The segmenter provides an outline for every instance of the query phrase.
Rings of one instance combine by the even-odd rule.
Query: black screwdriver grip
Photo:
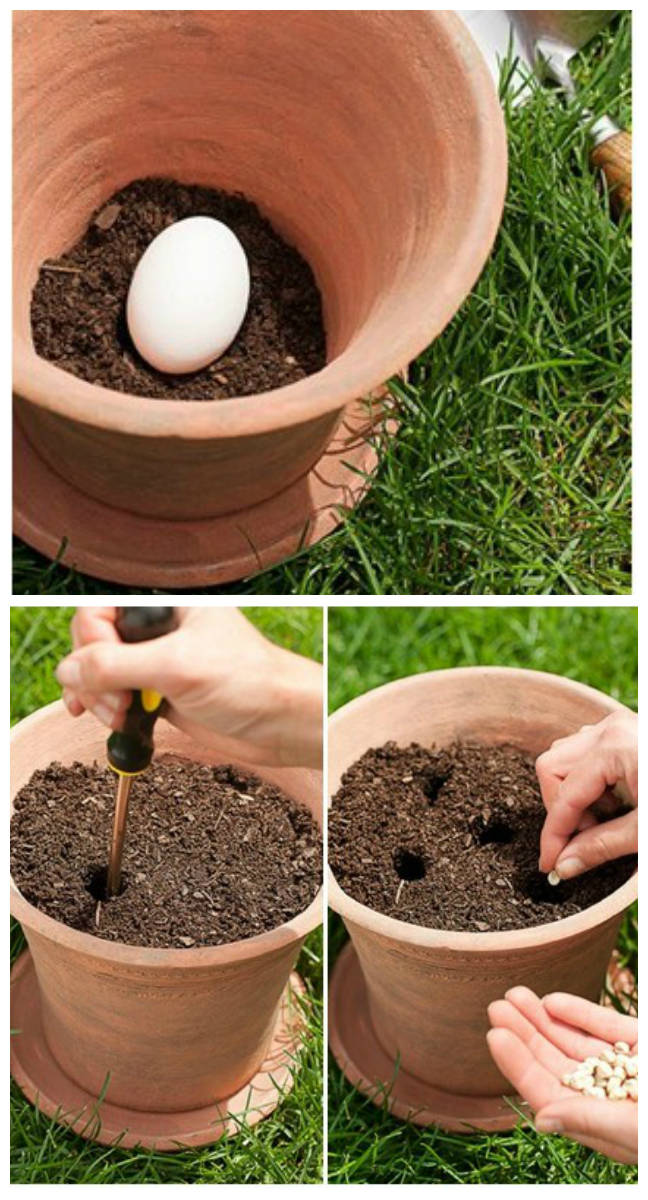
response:
[[[165,635],[173,631],[177,626],[177,617],[174,607],[118,607],[115,624],[116,629],[122,641],[126,643],[136,643],[154,639]]]
[[[153,736],[154,726],[163,704],[163,698],[153,691],[133,691],[133,699],[126,714],[122,730],[112,732],[108,739],[107,752],[109,765],[120,774],[133,775],[141,773],[150,763],[154,751]],[[116,628],[122,641],[132,643],[155,639],[171,632],[178,626],[175,609],[166,607],[125,607],[117,609]]]

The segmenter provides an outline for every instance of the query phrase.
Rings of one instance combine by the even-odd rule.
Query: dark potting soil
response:
[[[79,242],[59,258],[42,264],[31,301],[31,326],[36,353],[84,380],[120,391],[157,398],[208,400],[253,394],[293,383],[325,366],[326,350],[320,295],[311,270],[297,250],[287,244],[247,198],[205,187],[186,185],[165,179],[143,179],[131,183],[112,196],[94,215]],[[133,272],[144,251],[156,235],[176,221],[201,214],[225,222],[238,237],[247,255],[252,280],[247,316],[234,342],[218,360],[193,374],[174,376],[160,373],[141,359],[130,338],[125,319],[125,304]]]
[[[227,766],[211,767],[164,755],[132,783],[123,866],[123,890],[119,896],[105,901],[105,873],[115,799],[115,776],[106,766],[75,763],[67,768],[56,763],[37,771],[17,795],[11,827],[11,867],[14,881],[25,898],[43,912],[73,928],[113,941],[149,947],[215,946],[269,931],[306,909],[317,893],[322,875],[321,833],[309,812],[278,789],[255,776]]]
[[[609,895],[633,873],[637,858],[628,856],[553,887],[538,869],[539,839],[545,815],[533,759],[511,745],[455,744],[444,750],[429,750],[415,744],[403,749],[392,742],[364,754],[345,774],[328,815],[328,860],[341,888],[354,899],[379,912],[418,925],[454,931],[491,931],[536,926],[575,914]]]

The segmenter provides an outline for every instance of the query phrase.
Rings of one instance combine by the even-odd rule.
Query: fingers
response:
[[[78,693],[66,688],[63,691],[63,700],[71,716],[78,717],[85,711],[90,711],[103,723],[112,729],[120,728],[123,721],[124,714],[130,703],[132,697],[130,692],[107,693],[97,696],[84,692]]]
[[[506,994],[506,998],[544,1037],[572,1060],[581,1061],[605,1048],[607,1041],[588,1034],[583,1031],[580,1021],[572,1022],[566,1021],[551,1013],[543,1002],[528,988],[520,986],[510,989]],[[589,1001],[578,1001],[587,1009]]]
[[[118,642],[119,638],[115,627],[116,609],[111,606],[105,607],[78,607],[71,621],[71,633],[73,646],[75,650],[97,641],[113,643]],[[130,693],[123,692],[119,700],[113,692],[100,696],[87,692],[82,694],[68,686],[63,693],[63,699],[71,715],[78,716],[84,711],[91,711],[104,723],[114,728],[116,719],[119,725],[120,714],[125,710],[130,702]]]
[[[523,1042],[541,1065],[545,1067],[558,1079],[574,1068],[574,1059],[570,1058],[542,1034],[534,1024],[525,1017],[523,1013],[508,1000],[504,999],[493,1002],[488,1008],[488,1016],[493,1028],[506,1028]]]
[[[541,836],[540,860],[541,870],[551,870],[578,826],[583,811],[600,798],[605,791],[608,783],[602,758],[595,756],[585,758],[579,765],[573,768],[560,784],[550,805]]]
[[[603,1101],[586,1097],[553,1100],[536,1113],[535,1126],[539,1132],[562,1134],[621,1161],[629,1163],[636,1162],[638,1137],[637,1105],[631,1101]]]
[[[636,1019],[617,1012],[613,1009],[592,1003],[579,997],[564,993],[550,993],[543,998],[542,1003],[544,1009],[552,1017],[559,1021],[585,1031],[608,1044],[613,1044],[617,1041],[625,1041],[633,1048],[638,1038],[638,1023]]]
[[[84,705],[76,695],[76,694],[69,689],[64,688],[63,691],[62,698],[70,714],[74,717],[80,716],[84,710]]]
[[[120,642],[94,642],[75,651],[61,662],[56,669],[57,680],[63,687],[73,690],[80,698],[84,694],[101,698],[108,694],[116,695],[121,689],[150,688],[170,695],[184,675],[183,655],[178,650],[178,640],[182,635],[173,633],[153,641],[126,645]]]
[[[115,642],[120,640],[115,627],[116,611],[115,607],[81,607],[77,608],[71,622],[71,633],[74,650],[96,641],[104,641]]]
[[[636,852],[638,844],[638,811],[634,808],[632,811],[612,820],[594,824],[571,839],[556,861],[554,869],[561,879],[570,879],[613,859]]]
[[[562,1094],[567,1092],[553,1073],[540,1063],[526,1045],[510,1029],[496,1028],[489,1031],[487,1040],[490,1052],[497,1067],[506,1078],[510,1080],[512,1087],[531,1107],[534,1111],[560,1098]]]

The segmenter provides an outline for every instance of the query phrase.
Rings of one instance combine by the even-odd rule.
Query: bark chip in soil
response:
[[[248,198],[207,187],[182,184],[169,179],[148,178],[132,182],[112,196],[94,213],[81,240],[58,258],[42,264],[31,302],[32,333],[36,352],[60,368],[91,383],[140,396],[173,399],[209,400],[248,395],[286,386],[324,368],[327,358],[320,294],[310,267],[294,247],[288,245]],[[247,315],[236,339],[219,359],[193,374],[174,376],[161,373],[141,359],[129,336],[124,309],[133,272],[146,247],[162,230],[179,220],[200,215],[212,217],[228,225],[238,238],[248,257],[252,285]]]
[[[56,763],[36,772],[17,795],[11,826],[11,871],[22,895],[39,910],[71,927],[111,941],[150,947],[216,946],[270,931],[304,910],[316,896],[322,876],[321,834],[311,814],[279,789],[254,775],[229,766],[208,766],[164,755],[132,783],[120,896],[105,901],[106,866],[115,800],[115,776],[106,766],[75,763],[67,768]]]
[[[346,771],[328,814],[328,860],[338,883],[349,896],[378,912],[414,924],[443,930],[484,932],[532,927],[573,915],[599,901],[623,884],[636,868],[636,856],[628,856],[553,887],[538,869],[539,840],[545,814],[533,759],[516,746],[458,743],[440,751],[413,744],[403,749],[391,741],[380,748],[369,750]]]

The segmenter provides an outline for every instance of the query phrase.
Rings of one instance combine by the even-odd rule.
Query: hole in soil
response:
[[[421,789],[431,805],[437,800],[440,790],[450,777],[448,773],[444,775],[431,773],[422,777],[420,784]]]
[[[548,883],[547,875],[539,871],[533,871],[521,880],[521,893],[535,903],[555,905],[562,903],[568,899],[573,889],[572,881],[565,881],[555,886]]]
[[[508,844],[512,842],[514,837],[514,833],[510,826],[505,822],[497,819],[491,819],[486,824],[478,836],[479,845],[496,844]]]
[[[400,879],[406,881],[413,881],[421,879],[425,876],[426,872],[425,864],[421,855],[406,849],[401,848],[394,853],[393,859],[394,867]]]
[[[104,902],[108,900],[107,889],[107,866],[93,867],[86,879],[86,888],[94,900]],[[126,878],[123,873],[119,890],[118,895],[120,895],[125,891],[126,885]]]

